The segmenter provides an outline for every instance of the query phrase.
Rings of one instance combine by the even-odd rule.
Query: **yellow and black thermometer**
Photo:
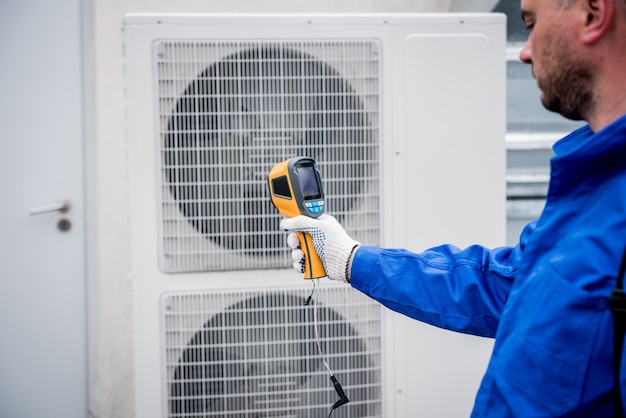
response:
[[[276,164],[268,174],[268,182],[271,200],[280,213],[288,217],[303,215],[316,218],[323,214],[325,209],[324,194],[320,173],[314,160],[308,157],[297,156]],[[326,273],[322,262],[314,248],[310,234],[299,231],[298,235],[301,250],[305,253],[305,264],[304,279],[314,279],[325,277]],[[324,361],[339,400],[333,404],[331,411],[349,402],[348,398],[326,362]],[[317,345],[321,356],[324,358],[319,341]]]
[[[276,164],[269,173],[268,178],[269,189],[272,202],[282,215],[289,217],[303,215],[316,218],[323,214],[325,208],[324,195],[320,172],[317,168],[315,161],[311,158],[302,156],[297,156]],[[322,261],[314,249],[311,236],[307,233],[299,232],[300,248],[305,253],[304,279],[311,279],[321,278],[326,276]]]

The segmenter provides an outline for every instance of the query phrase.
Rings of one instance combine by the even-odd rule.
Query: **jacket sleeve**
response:
[[[362,246],[355,253],[351,269],[351,285],[394,311],[441,328],[479,336],[494,337],[519,263],[523,246],[497,248],[492,250],[476,245],[462,250],[451,245],[443,245],[418,254],[403,250]]]

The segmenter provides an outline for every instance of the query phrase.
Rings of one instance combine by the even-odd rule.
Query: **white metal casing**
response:
[[[164,417],[167,406],[163,400],[160,301],[163,293],[214,290],[294,289],[305,286],[291,269],[280,269],[166,274],[159,267],[158,208],[159,193],[156,143],[158,139],[154,91],[153,44],[162,39],[272,40],[315,39],[377,39],[380,43],[381,64],[380,107],[380,245],[417,251],[448,241],[462,247],[476,242],[487,246],[503,245],[505,227],[505,58],[505,17],[498,14],[420,14],[410,15],[348,14],[338,15],[310,14],[268,15],[140,14],[127,16],[124,23],[131,212],[133,311],[135,342],[136,417]],[[491,341],[435,329],[385,310],[383,348],[383,393],[385,417],[427,416],[431,417],[468,416],[491,349]],[[324,280],[321,286],[337,286]]]

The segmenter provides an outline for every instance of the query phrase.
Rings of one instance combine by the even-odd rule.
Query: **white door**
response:
[[[85,240],[84,214],[82,49],[81,0],[0,0],[0,418],[70,418],[87,416],[87,378]],[[69,211],[60,211],[62,205],[54,206],[63,201],[69,202]],[[31,209],[41,213],[29,215]]]

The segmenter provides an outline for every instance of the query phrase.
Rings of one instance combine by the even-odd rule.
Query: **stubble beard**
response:
[[[573,120],[584,120],[588,118],[594,106],[592,85],[593,77],[588,60],[574,55],[566,41],[561,38],[549,44],[547,49],[548,53],[544,57],[544,62],[549,70],[545,73],[544,77],[538,79],[538,86],[542,92],[541,100],[544,107],[549,110],[560,114],[566,118]]]

